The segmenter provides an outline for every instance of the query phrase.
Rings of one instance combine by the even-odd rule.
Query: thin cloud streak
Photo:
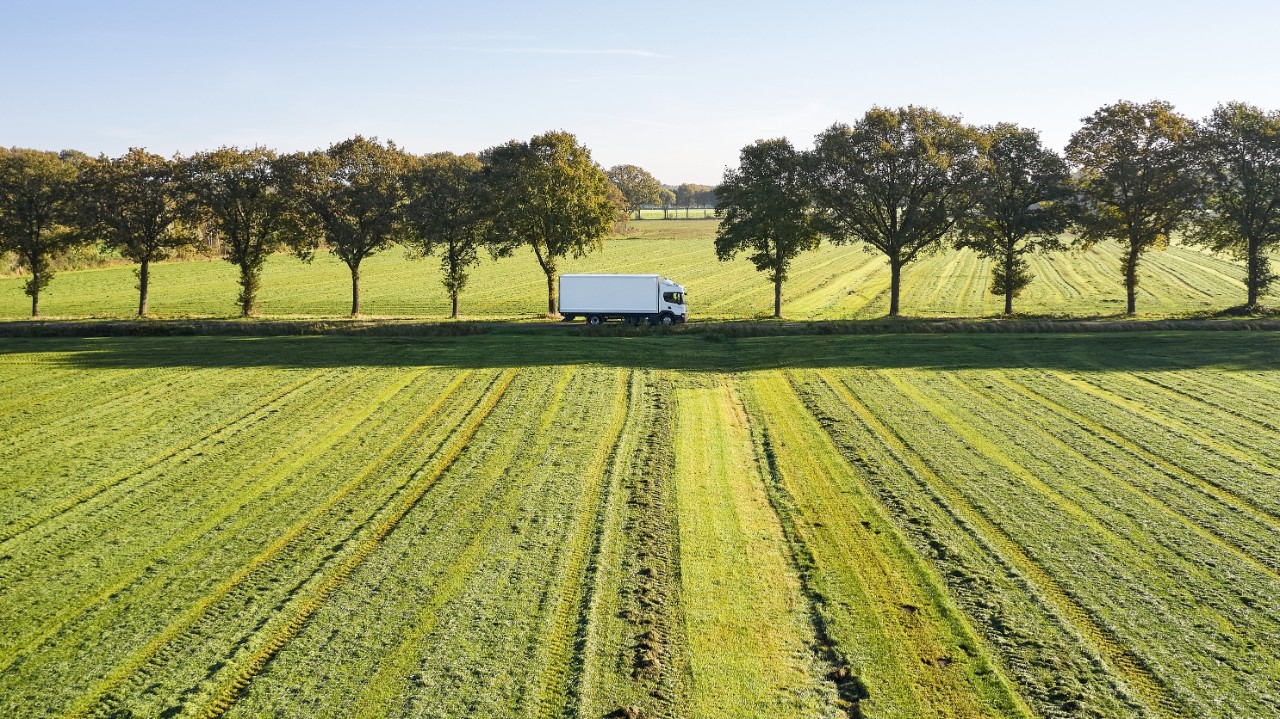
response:
[[[557,48],[514,47],[510,48],[487,48],[468,47],[455,49],[473,52],[508,54],[536,54],[559,55],[608,55],[650,58],[665,58],[669,56],[645,50],[611,48],[607,49]]]

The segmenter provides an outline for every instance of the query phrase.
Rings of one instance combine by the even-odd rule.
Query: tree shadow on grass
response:
[[[243,337],[225,336],[67,338],[24,338],[0,340],[0,363],[35,363],[86,369],[156,368],[234,368],[419,367],[488,368],[593,365],[695,372],[738,372],[787,368],[928,368],[942,370],[1024,368],[1096,371],[1124,371],[1216,368],[1223,370],[1280,370],[1280,332],[1199,332],[1126,332],[1055,334],[941,334],[797,335],[731,338],[716,335],[578,336],[563,333],[499,334],[456,337],[392,337],[335,335]]]

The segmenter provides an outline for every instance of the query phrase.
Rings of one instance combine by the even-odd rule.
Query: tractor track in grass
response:
[[[613,420],[603,436],[605,440],[597,449],[595,458],[585,475],[595,481],[586,482],[574,516],[580,518],[577,534],[571,541],[569,554],[561,568],[565,583],[553,590],[553,608],[550,625],[541,635],[544,646],[550,647],[550,655],[539,676],[536,694],[537,717],[552,719],[563,716],[574,704],[571,688],[570,676],[575,667],[580,675],[583,659],[582,650],[590,604],[589,564],[599,553],[605,505],[609,497],[608,474],[615,463],[622,440],[622,432],[631,411],[631,397],[634,374],[627,370],[613,403]],[[620,380],[624,375],[623,370],[618,370]]]
[[[271,480],[254,482],[254,490],[246,497],[239,486],[229,488],[238,501],[225,504],[193,526],[172,537],[160,547],[151,549],[131,566],[111,579],[109,585],[98,590],[85,600],[67,607],[42,624],[39,630],[24,637],[23,643],[0,656],[0,671],[9,666],[18,655],[30,650],[55,634],[72,619],[97,606],[147,575],[147,570],[140,566],[148,563],[154,557],[167,555],[177,548],[206,533],[287,477],[293,468],[318,458],[425,370],[404,376],[387,386],[360,410],[349,416],[334,416],[318,435],[301,437],[268,459],[258,462],[256,466],[269,468],[265,475]],[[281,466],[276,462],[300,450],[303,458]],[[58,548],[45,545],[41,557],[52,557]],[[88,528],[80,527],[79,534],[88,536]],[[249,482],[251,477],[243,476],[241,482]],[[351,379],[363,379],[367,375],[360,375]],[[29,560],[24,566],[32,565]]]
[[[173,661],[187,647],[195,645],[233,612],[238,604],[243,604],[245,596],[259,591],[259,575],[270,576],[276,567],[294,562],[323,536],[326,527],[320,524],[322,519],[379,470],[431,420],[436,418],[440,410],[471,375],[471,370],[458,375],[428,407],[358,473],[343,485],[321,505],[314,508],[215,589],[186,610],[145,646],[115,668],[114,672],[91,690],[69,716],[109,716],[122,700],[138,690],[164,665]],[[386,499],[337,542],[338,547],[350,542],[369,521],[385,509],[413,478],[411,474],[406,482],[395,487]],[[323,562],[296,584],[289,594],[299,591],[313,577],[324,570]],[[427,459],[428,464],[439,451],[460,429],[456,426]]]
[[[849,392],[840,381],[832,379],[825,371],[818,375],[864,423],[942,497],[964,523],[991,542],[1046,602],[1046,608],[1068,621],[1096,653],[1097,657],[1112,667],[1112,673],[1141,697],[1147,709],[1160,717],[1171,719],[1188,716],[1180,702],[1173,697],[1164,681],[1126,644],[1102,623],[1049,573],[1034,560],[1018,542],[930,467],[927,461]]]
[[[169,449],[144,461],[140,466],[112,477],[84,490],[43,512],[31,515],[0,529],[0,551],[6,542],[91,500],[110,489],[150,470],[169,460],[181,457],[210,441],[215,441],[224,435],[229,438],[245,428],[244,424],[288,396],[312,383],[326,372],[322,370],[310,374],[299,381],[280,389],[261,400],[251,409],[186,443]]]
[[[385,538],[414,507],[439,476],[450,467],[504,395],[518,372],[507,369],[495,382],[495,386],[461,434],[465,439],[457,442],[441,457],[429,480],[423,482],[402,499],[396,508],[348,558],[312,590],[283,625],[263,641],[229,680],[221,683],[214,697],[200,714],[206,719],[214,719],[223,715],[230,709],[253,680],[280,650],[294,638],[331,595],[375,552]]]

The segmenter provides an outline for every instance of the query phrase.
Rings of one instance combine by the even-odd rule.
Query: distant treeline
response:
[[[792,259],[817,247],[823,237],[834,243],[857,242],[887,258],[891,274],[890,315],[898,315],[902,267],[947,244],[971,248],[993,261],[992,292],[1005,297],[1005,314],[1013,314],[1013,299],[1032,280],[1026,254],[1064,248],[1063,233],[1074,232],[1074,245],[1082,247],[1112,239],[1122,245],[1128,314],[1135,314],[1139,262],[1146,252],[1164,248],[1175,231],[1190,242],[1233,255],[1245,263],[1247,296],[1243,309],[1253,311],[1274,276],[1267,257],[1280,243],[1280,115],[1242,103],[1224,103],[1198,124],[1159,100],[1143,104],[1124,101],[1098,109],[1070,139],[1063,157],[1042,145],[1037,131],[1005,123],[979,128],[925,107],[873,108],[853,125],[836,123],[817,136],[812,151],[797,151],[786,138],[759,141],[742,149],[740,167],[727,171],[717,193],[718,211],[724,215],[715,243],[722,260],[743,252],[775,285],[775,316],[780,316],[782,289]]]
[[[873,108],[853,125],[836,123],[816,137],[812,151],[796,151],[788,139],[761,140],[742,149],[740,167],[726,171],[721,186],[664,186],[640,166],[620,165],[604,171],[570,133],[552,132],[470,154],[409,154],[392,143],[358,136],[321,150],[281,155],[269,149],[228,147],[168,159],[136,148],[117,158],[0,147],[0,252],[11,252],[25,272],[34,317],[58,259],[96,242],[139,264],[139,315],[146,315],[149,264],[204,242],[239,269],[241,314],[253,314],[265,258],[284,249],[308,259],[324,247],[351,269],[353,316],[360,312],[360,267],[364,259],[397,243],[422,256],[438,256],[455,317],[469,271],[485,251],[496,259],[528,246],[547,278],[548,314],[555,314],[557,262],[596,251],[615,224],[646,208],[714,207],[723,218],[716,240],[717,255],[726,261],[742,251],[775,285],[775,315],[780,316],[783,284],[793,259],[821,242],[860,243],[887,258],[891,274],[890,315],[898,315],[902,267],[948,244],[971,248],[993,261],[992,293],[1005,296],[1005,314],[1013,314],[1013,300],[1032,279],[1026,255],[1061,248],[1069,231],[1077,247],[1112,239],[1121,244],[1129,314],[1135,314],[1139,262],[1147,251],[1164,248],[1175,231],[1191,242],[1239,257],[1246,266],[1246,308],[1253,311],[1273,278],[1267,255],[1280,245],[1280,114],[1241,103],[1224,104],[1198,124],[1159,100],[1143,104],[1122,101],[1095,111],[1071,138],[1064,157],[1043,146],[1036,131],[1005,123],[979,128],[925,107]]]

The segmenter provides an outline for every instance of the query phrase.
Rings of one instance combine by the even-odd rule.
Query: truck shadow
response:
[[[1280,370],[1280,332],[1193,331],[1189,332],[1126,332],[1058,334],[950,334],[798,335],[734,338],[692,335],[592,337],[561,333],[495,334],[455,337],[415,337],[328,335],[298,336],[203,336],[74,338],[11,338],[0,341],[0,363],[29,364],[33,372],[46,365],[91,369],[186,367],[197,368],[236,368],[417,367],[494,368],[581,365],[610,366],[691,372],[741,372],[786,368],[825,368],[829,367],[967,369],[1037,368],[1092,371],[1123,371],[1216,368],[1223,370]]]

